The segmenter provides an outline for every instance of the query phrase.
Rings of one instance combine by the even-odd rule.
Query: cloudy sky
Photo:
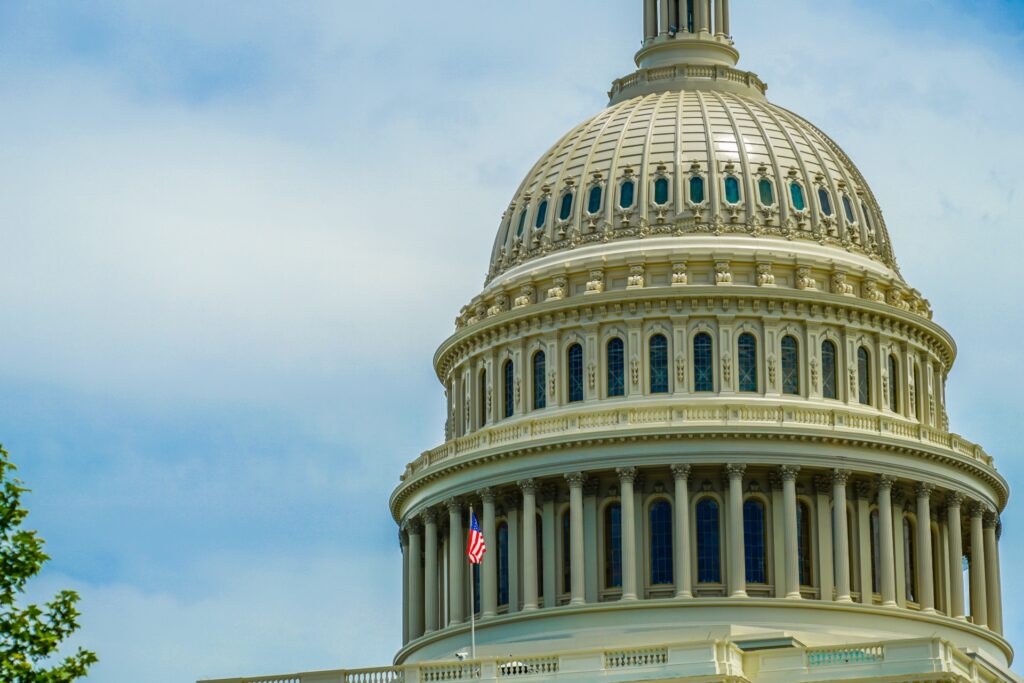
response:
[[[84,615],[80,641],[101,655],[92,679],[103,683],[178,682],[204,677],[387,664],[399,646],[401,590],[397,535],[385,503],[405,463],[442,440],[443,403],[429,360],[462,305],[479,290],[499,217],[528,167],[568,128],[602,109],[609,81],[630,71],[640,32],[640,3],[619,0],[370,2],[200,2],[4,0],[0,5],[0,436],[32,488],[30,524],[40,530],[54,559],[32,590],[38,598],[64,586],[80,590]],[[948,0],[734,1],[734,30],[745,66],[769,81],[771,99],[808,117],[840,142],[868,177],[886,213],[905,277],[926,294],[962,349],[949,391],[953,428],[997,455],[1003,473],[1024,493],[1020,417],[1024,412],[1022,269],[1024,199],[1018,163],[1024,151],[1024,7],[1016,0],[965,3]],[[1006,513],[1003,566],[1024,564],[1024,502]],[[1024,646],[1024,612],[1008,609],[1009,637]]]

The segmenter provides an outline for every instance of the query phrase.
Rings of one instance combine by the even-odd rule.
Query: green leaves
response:
[[[59,652],[62,643],[78,629],[77,593],[64,590],[42,608],[36,605],[18,607],[17,599],[23,592],[28,581],[40,572],[44,563],[50,559],[43,551],[44,541],[34,532],[20,528],[29,512],[22,506],[22,495],[27,491],[13,474],[16,469],[7,452],[0,446],[0,680],[4,683],[68,683],[86,676],[89,667],[98,660],[94,653],[80,649],[73,655],[60,659]]]

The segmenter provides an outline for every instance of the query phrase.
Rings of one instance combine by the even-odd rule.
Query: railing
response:
[[[404,670],[392,667],[385,668],[369,669],[356,671],[346,672],[343,679],[344,683],[404,683],[405,679]]]
[[[668,648],[648,648],[644,649],[637,649],[605,652],[605,669],[635,668],[666,665],[668,658]]]
[[[557,674],[560,669],[560,661],[558,657],[540,657],[538,658],[527,658],[499,661],[497,665],[497,675],[498,679],[507,678],[514,678],[541,675]]]
[[[807,665],[812,668],[817,667],[848,665],[873,664],[884,661],[885,655],[884,646],[879,645],[860,647],[816,648],[807,650]]]
[[[445,665],[425,665],[420,668],[420,680],[429,683],[441,683],[449,681],[475,680],[481,678],[481,664],[477,662],[464,662]]]

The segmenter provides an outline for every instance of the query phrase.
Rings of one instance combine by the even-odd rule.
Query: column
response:
[[[982,626],[988,626],[988,600],[986,586],[986,559],[984,549],[984,543],[983,520],[986,509],[982,503],[974,503],[970,509],[970,529],[971,533],[970,566],[971,615],[975,625]]]
[[[714,0],[715,14],[715,23],[714,32],[716,36],[720,35],[724,35],[724,26],[725,22],[724,17],[724,9],[722,0]]]
[[[403,645],[409,642],[410,620],[410,610],[411,606],[410,599],[410,579],[409,574],[411,561],[410,556],[408,531],[404,528],[399,528],[399,535],[400,547],[402,555],[402,578],[403,610],[402,639]]]
[[[578,472],[566,475],[566,479],[569,485],[570,501],[570,553],[571,605],[580,605],[585,604],[585,579],[583,522],[584,517],[583,508],[583,487],[586,479],[582,473]]]
[[[891,493],[895,479],[886,475],[881,475],[878,480],[879,540],[880,586],[883,606],[892,607],[897,606],[896,597],[894,533],[892,499]]]
[[[965,601],[963,579],[963,555],[961,509],[964,498],[963,494],[956,492],[952,492],[946,497],[947,511],[947,521],[949,541],[950,600],[949,616],[961,620],[965,620]]]
[[[916,533],[918,584],[919,588],[918,602],[922,611],[929,613],[935,613],[933,555],[931,525],[931,513],[930,496],[934,486],[921,481],[916,487],[917,503],[917,522]]]
[[[449,514],[449,625],[453,626],[462,623],[465,619],[464,599],[465,581],[465,568],[466,560],[464,556],[465,545],[464,540],[462,512],[462,505],[460,501],[455,499],[451,499],[446,502]]]
[[[706,33],[710,33],[710,16],[708,11],[707,0],[697,0],[694,2],[695,22],[695,29],[697,34]]]
[[[645,41],[655,38],[658,32],[657,5],[657,0],[644,0],[644,37]]]
[[[599,569],[598,565],[600,540],[599,535],[598,506],[599,481],[594,479],[588,479],[583,486],[584,506],[584,582],[585,588],[584,593],[585,601],[589,603],[595,603],[599,601]]]
[[[771,493],[771,511],[772,533],[771,531],[773,593],[774,597],[782,599],[786,597],[786,551],[784,488],[781,475],[776,470],[768,473],[769,486]]]
[[[438,563],[439,556],[438,543],[437,512],[433,509],[427,509],[422,514],[424,529],[424,539],[425,547],[424,551],[425,563],[424,575],[425,597],[424,602],[425,632],[429,633],[439,629],[439,586]]]
[[[720,32],[727,37],[731,36],[730,15],[729,0],[719,0],[722,5],[722,27]]]
[[[419,520],[414,519],[409,521],[407,525],[409,568],[409,611],[408,619],[409,625],[408,642],[417,639],[423,635],[424,625],[424,591],[423,568],[421,563],[422,543],[422,534]]]
[[[493,490],[488,487],[478,492],[482,500],[483,514],[482,532],[484,536],[485,542],[488,546],[484,555],[481,569],[481,618],[494,617],[497,613],[498,592],[497,587],[498,578],[497,555],[498,540],[497,535],[495,505],[496,496]]]
[[[560,576],[557,570],[558,558],[560,554],[556,541],[556,514],[555,505],[557,494],[557,488],[552,484],[542,485],[541,494],[542,550],[542,572],[541,579],[543,587],[543,607],[548,608],[556,607],[558,603],[559,583]]]
[[[692,573],[690,557],[690,535],[688,481],[691,470],[690,465],[675,465],[671,467],[675,482],[674,557],[676,585],[676,598],[692,598]]]
[[[905,570],[906,563],[905,554],[906,550],[904,542],[905,491],[895,486],[892,491],[893,517],[894,551],[896,586],[896,599],[898,607],[906,607],[907,601],[907,578]]]
[[[984,518],[984,540],[986,564],[986,581],[988,602],[987,606],[988,622],[990,629],[999,634],[1003,634],[1003,628],[1000,569],[998,559],[998,549],[997,528],[999,517],[993,512],[988,512]]]
[[[800,468],[796,466],[784,466],[779,469],[783,487],[784,528],[785,550],[785,581],[786,599],[801,599],[799,575],[799,559],[796,481]]]
[[[520,518],[518,510],[520,502],[516,496],[509,495],[504,498],[505,515],[508,528],[508,600],[508,613],[515,613],[520,610],[521,600],[521,580],[522,574],[520,568]]]
[[[637,474],[637,469],[633,467],[627,467],[616,470],[620,478],[621,494],[621,524],[622,540],[621,544],[622,558],[621,562],[623,577],[623,586],[622,601],[637,601],[636,546],[634,484]]]
[[[725,467],[729,482],[729,521],[728,537],[729,557],[729,587],[730,597],[739,598],[747,597],[746,588],[744,535],[743,516],[743,477],[746,469],[745,465],[732,464]]]
[[[859,565],[860,591],[860,603],[869,605],[873,603],[872,560],[870,521],[870,498],[871,488],[869,482],[859,481],[853,486],[856,494],[857,534],[857,542]]]
[[[820,595],[820,599],[826,601],[833,601],[834,582],[832,524],[830,509],[830,495],[832,487],[831,475],[818,475],[814,480],[816,499],[816,507],[818,550],[818,563]]]
[[[848,471],[835,469],[833,473],[833,514],[835,573],[836,577],[837,602],[852,603],[851,592],[848,521],[846,499],[846,485],[850,475]]]
[[[536,484],[534,480],[530,479],[518,482],[523,494],[522,523],[523,569],[523,611],[530,611],[538,609],[537,543],[536,522]]]
[[[660,0],[660,11],[659,34],[662,35],[667,35],[669,30],[670,19],[669,4],[669,0]]]

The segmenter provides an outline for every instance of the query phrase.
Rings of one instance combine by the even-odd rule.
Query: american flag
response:
[[[484,537],[475,514],[471,513],[471,520],[468,538],[467,555],[470,563],[478,565],[482,563],[483,557],[486,551],[486,546]]]

